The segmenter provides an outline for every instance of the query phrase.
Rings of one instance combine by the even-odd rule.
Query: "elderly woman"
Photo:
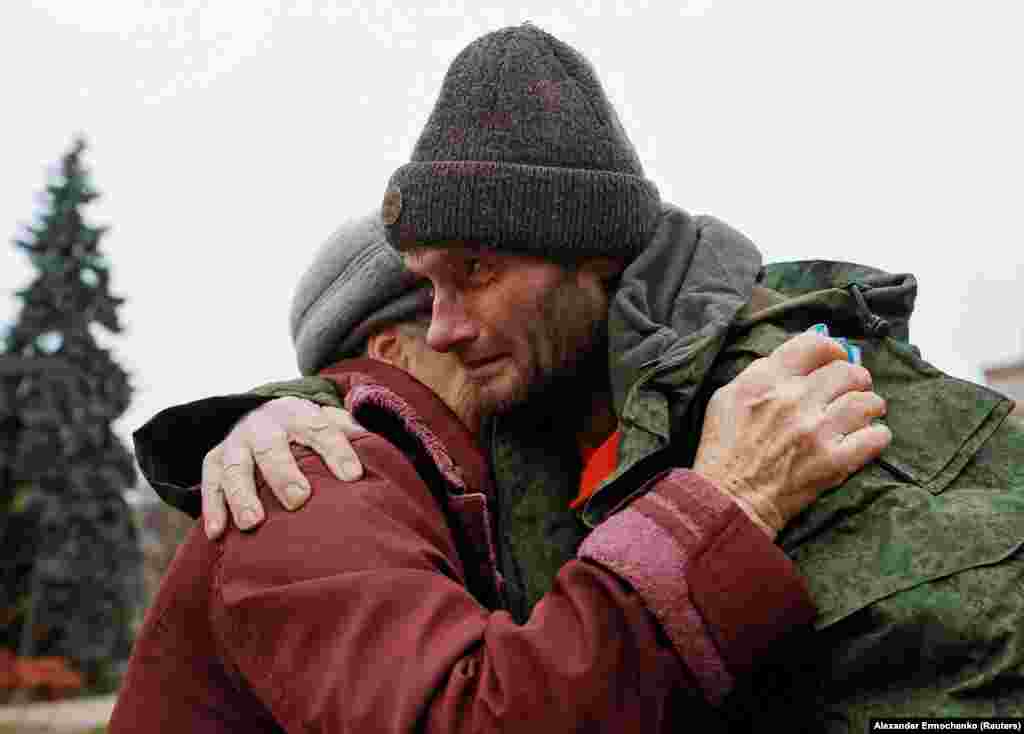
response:
[[[377,215],[344,226],[323,249],[299,289],[295,336],[326,345],[316,356],[321,375],[346,395],[345,408],[367,431],[350,439],[365,473],[354,482],[342,483],[312,450],[292,446],[312,494],[306,509],[291,515],[267,498],[267,483],[258,481],[268,516],[257,533],[231,529],[217,542],[195,527],[179,551],[141,630],[110,726],[110,732],[513,731],[683,731],[708,700],[719,700],[753,659],[783,633],[812,619],[813,608],[795,568],[733,500],[695,472],[673,469],[632,505],[657,531],[632,543],[608,542],[626,529],[610,522],[593,531],[524,624],[511,614],[494,539],[499,535],[489,470],[475,438],[481,423],[472,388],[455,358],[429,349],[424,340],[430,297],[412,283],[397,254],[386,245]],[[628,579],[608,569],[635,568]]]

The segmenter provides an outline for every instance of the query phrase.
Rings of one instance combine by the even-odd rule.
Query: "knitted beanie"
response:
[[[600,255],[632,256],[646,244],[659,214],[659,194],[654,184],[646,179],[638,157],[589,62],[574,49],[531,24],[497,30],[469,44],[450,65],[434,109],[413,151],[411,162],[399,168],[390,179],[381,212],[391,245],[399,249],[447,240],[476,241],[493,247],[560,259]]]
[[[376,330],[388,324],[409,320],[419,313],[430,309],[431,300],[427,287],[414,288],[415,279],[404,266],[400,256],[387,243],[378,212],[373,213],[344,224],[321,246],[309,268],[301,278],[293,297],[290,315],[290,326],[300,372],[310,376],[337,360],[358,355],[364,349],[368,337]]]

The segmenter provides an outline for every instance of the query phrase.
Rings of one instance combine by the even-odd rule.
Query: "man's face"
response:
[[[419,248],[407,254],[404,261],[411,271],[431,282],[434,294],[427,344],[436,351],[455,354],[464,367],[468,380],[476,385],[483,414],[503,411],[521,402],[556,376],[571,372],[598,342],[607,317],[607,297],[597,275],[585,268],[570,268],[538,257],[495,252],[474,245],[454,244],[449,246]]]

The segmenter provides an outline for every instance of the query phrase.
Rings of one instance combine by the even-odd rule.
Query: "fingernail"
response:
[[[242,516],[242,522],[241,529],[248,529],[256,525],[259,521],[259,516],[257,512],[251,508],[243,511]]]
[[[292,483],[286,489],[286,495],[291,509],[296,509],[305,501],[308,496],[308,490],[304,487],[298,484]]]
[[[354,480],[359,478],[360,474],[360,465],[352,461],[344,461],[341,465],[341,469],[343,477],[348,480]]]
[[[206,527],[208,535],[212,535],[218,533],[220,530],[221,526],[219,521],[211,519],[206,522]]]
[[[829,336],[829,331],[827,325],[823,323],[817,323],[810,328],[817,333],[825,336]]]

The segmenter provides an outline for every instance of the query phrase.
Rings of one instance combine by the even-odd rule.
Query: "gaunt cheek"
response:
[[[551,263],[537,262],[526,263],[516,262],[507,264],[499,276],[486,286],[466,292],[468,309],[472,310],[479,319],[485,333],[489,333],[491,338],[505,343],[503,349],[519,344],[513,351],[521,351],[528,338],[527,333],[541,316],[542,304],[550,291],[558,286],[563,277],[561,269]]]

